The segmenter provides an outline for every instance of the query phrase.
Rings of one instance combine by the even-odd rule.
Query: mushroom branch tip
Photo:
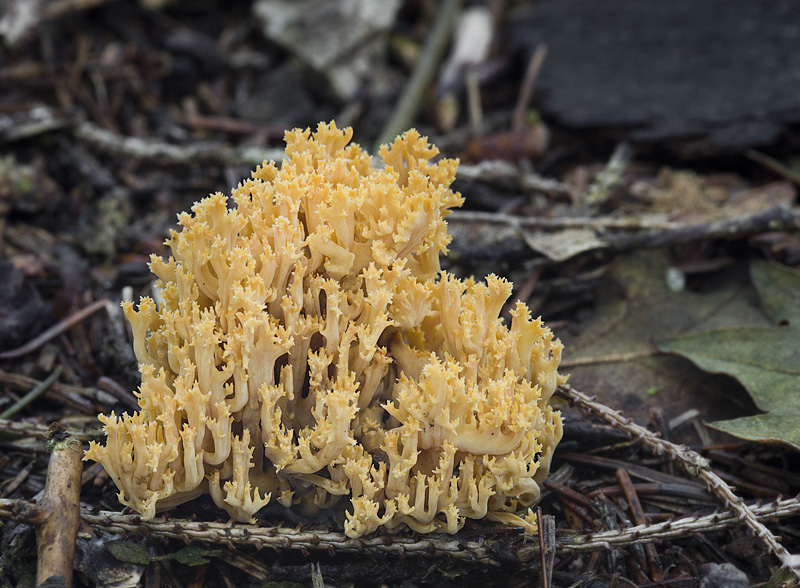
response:
[[[150,259],[162,298],[122,304],[132,328],[135,353],[141,369],[138,413],[102,416],[107,444],[92,443],[84,458],[102,463],[119,490],[119,500],[147,518],[205,493],[238,521],[250,521],[270,500],[344,511],[346,533],[352,537],[405,526],[420,532],[458,532],[466,518],[482,518],[534,528],[522,511],[536,502],[554,450],[562,435],[561,415],[548,404],[555,387],[566,379],[557,372],[562,346],[540,319],[532,319],[526,305],[517,303],[508,326],[499,315],[511,292],[511,283],[492,275],[483,283],[442,272],[439,260],[450,240],[444,217],[464,199],[450,188],[458,161],[435,158],[439,151],[413,129],[380,149],[381,168],[351,139],[353,130],[320,123],[315,132],[296,129],[286,133],[286,158],[280,167],[265,162],[227,196],[213,193],[179,216],[180,230],[170,232],[170,259]]]

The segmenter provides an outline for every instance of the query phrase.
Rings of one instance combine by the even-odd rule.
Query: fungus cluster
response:
[[[458,162],[446,159],[431,163],[438,151],[413,129],[380,150],[383,168],[373,168],[370,156],[350,141],[352,131],[321,123],[315,132],[296,130],[286,133],[286,161],[262,165],[228,197],[218,193],[203,199],[178,218],[183,230],[170,233],[171,258],[150,260],[163,300],[142,298],[137,307],[124,303],[142,376],[137,414],[100,416],[107,434],[106,446],[92,443],[85,458],[101,462],[119,489],[119,500],[151,519],[155,513],[207,493],[236,520],[248,521],[272,499],[287,507],[299,502],[319,508],[345,507],[345,532],[352,537],[405,525],[416,531],[456,533],[468,516],[531,526],[514,513],[535,503],[561,433],[561,418],[548,402],[560,378],[557,372],[562,346],[540,319],[532,320],[526,305],[517,302],[508,327],[499,315],[512,290],[509,281],[490,275],[484,283],[460,279],[440,270],[439,258],[449,241],[444,216],[463,199],[450,189]]]

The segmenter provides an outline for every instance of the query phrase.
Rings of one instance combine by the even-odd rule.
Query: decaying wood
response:
[[[36,529],[38,551],[37,568],[37,585],[54,576],[60,576],[68,588],[72,586],[73,564],[76,538],[80,524],[80,497],[83,451],[80,441],[64,432],[62,428],[56,427],[51,430],[50,439],[48,443],[52,448],[47,474],[47,479],[42,500],[37,504],[25,501],[14,501],[14,518],[34,525]]]

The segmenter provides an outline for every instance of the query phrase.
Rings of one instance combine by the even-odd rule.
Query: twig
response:
[[[664,440],[643,427],[624,417],[618,412],[596,401],[566,384],[556,389],[559,395],[590,413],[598,416],[607,422],[625,431],[639,442],[651,448],[659,455],[665,455],[677,462],[691,475],[705,481],[711,489],[735,515],[755,533],[780,560],[784,566],[790,569],[800,579],[800,558],[789,553],[778,541],[771,531],[762,524],[751,508],[746,505],[717,474],[712,471],[707,460],[697,453],[684,446],[680,446]]]
[[[29,476],[35,465],[35,460],[32,460],[26,465],[13,477],[4,481],[2,487],[2,495],[9,495],[14,493]]]
[[[641,215],[634,217],[615,218],[611,217],[596,218],[592,217],[575,217],[553,218],[530,216],[517,216],[499,213],[459,210],[454,210],[447,217],[448,222],[471,224],[483,223],[496,226],[502,226],[523,229],[545,229],[590,228],[598,231],[615,230],[666,230],[684,228],[688,225],[665,220],[664,215]]]
[[[652,483],[640,483],[632,485],[638,495],[670,496],[682,498],[693,501],[708,502],[711,498],[707,491],[693,485],[687,484],[682,485],[676,484]],[[601,494],[608,498],[622,495],[622,489],[618,486],[609,486],[588,492],[584,498],[589,499],[597,498]]]
[[[14,415],[41,395],[53,385],[63,372],[63,366],[59,365],[50,376],[41,382],[5,411],[0,414],[0,420],[7,419]]]
[[[101,511],[96,513],[85,509],[82,514],[83,520],[96,529],[117,533],[144,534],[209,543],[235,545],[250,545],[280,549],[316,550],[346,552],[390,553],[400,556],[419,555],[445,556],[456,559],[473,560],[489,564],[496,564],[484,539],[461,540],[456,536],[434,536],[392,537],[375,535],[370,537],[352,539],[341,533],[319,530],[307,530],[277,527],[263,527],[255,525],[169,519],[142,521],[141,517]],[[0,517],[4,501],[0,499]]]
[[[643,509],[635,488],[626,470],[621,468],[616,471],[616,477],[619,483],[619,486],[630,508],[631,519],[639,526],[647,524]],[[657,582],[663,580],[663,573],[658,567],[657,563],[658,557],[655,548],[652,544],[645,544],[644,549],[645,553],[650,570],[651,578]]]
[[[512,115],[512,131],[516,133],[522,133],[525,126],[525,114],[529,106],[534,85],[545,59],[547,55],[547,44],[540,44],[536,49],[529,62],[522,84],[515,108]]]
[[[432,81],[436,73],[437,68],[443,57],[455,21],[456,15],[461,5],[461,0],[446,0],[440,7],[435,21],[426,41],[424,48],[397,104],[391,117],[384,127],[376,142],[374,152],[377,153],[377,147],[383,144],[391,142],[398,135],[413,125],[414,119],[421,106],[423,96],[426,89]]]
[[[651,356],[660,353],[657,349],[636,352],[624,353],[601,356],[582,357],[567,359],[561,362],[560,367],[571,367],[585,365],[591,365],[601,363],[618,363]]]
[[[80,517],[93,529],[123,534],[143,535],[217,544],[240,545],[296,550],[334,550],[351,552],[388,553],[398,555],[444,556],[487,563],[496,563],[492,557],[492,540],[460,540],[458,536],[431,535],[425,538],[375,536],[352,540],[341,533],[252,525],[170,519],[142,521],[140,516],[82,508]],[[742,521],[735,512],[717,512],[708,515],[687,517],[665,522],[591,534],[558,537],[558,548],[560,553],[575,553],[615,547],[691,537],[699,533],[715,532],[741,525]],[[800,516],[800,497],[749,506],[750,510],[758,520],[768,520]],[[0,499],[0,518],[14,519],[25,501],[14,499]],[[516,553],[522,563],[540,559],[538,542],[526,542]]]
[[[257,135],[263,135],[273,139],[279,139],[284,136],[285,128],[274,125],[270,125],[245,119],[240,119],[222,116],[208,116],[197,114],[192,114],[185,117],[184,121],[186,125],[196,129],[200,129],[217,130],[232,134]]]
[[[555,524],[553,516],[543,518],[541,508],[537,506],[536,511],[540,556],[540,575],[542,588],[550,588],[555,557],[556,550],[555,545]]]
[[[602,468],[613,472],[622,467],[631,474],[641,479],[656,483],[684,485],[702,489],[706,486],[702,482],[692,479],[686,479],[668,474],[659,470],[650,468],[643,465],[621,460],[598,456],[587,453],[575,453],[568,452],[559,454],[562,459],[571,463],[577,463],[587,465],[594,468]]]
[[[478,74],[474,68],[469,68],[465,75],[465,87],[467,91],[467,98],[470,126],[472,134],[477,136],[482,132],[483,126],[483,113],[480,94],[480,82]]]
[[[566,198],[573,200],[576,196],[573,187],[551,178],[546,178],[534,173],[522,171],[518,166],[503,160],[484,160],[475,164],[460,164],[457,173],[457,179],[467,181],[475,181],[491,183],[500,183],[504,186],[508,186],[508,190],[517,190],[527,192],[536,191],[553,197]]]
[[[640,234],[624,235],[609,239],[610,246],[615,249],[626,250],[644,246],[649,247],[656,247],[717,238],[734,238],[766,232],[787,231],[800,231],[800,209],[783,204],[778,205],[750,214],[742,214],[704,223],[688,224],[678,228],[661,231],[646,231]]]
[[[169,519],[142,521],[140,516],[82,508],[80,517],[93,529],[122,534],[142,535],[226,545],[245,545],[295,550],[330,550],[352,552],[385,553],[399,555],[443,556],[493,564],[492,549],[499,542],[485,539],[463,540],[456,536],[431,535],[427,537],[379,536],[351,539],[340,533],[253,525]],[[686,517],[666,522],[597,533],[558,538],[558,550],[562,553],[586,552],[600,549],[691,537],[697,534],[718,531],[741,525],[742,521],[735,512],[717,513],[701,516]],[[768,520],[800,516],[800,497],[749,506],[750,510],[758,520]],[[25,501],[14,499],[0,499],[0,518],[14,519]],[[515,553],[522,563],[540,559],[538,542],[527,542]]]
[[[660,523],[630,527],[623,529],[569,537],[562,537],[559,546],[561,552],[580,552],[611,548],[617,546],[625,546],[690,537],[700,533],[709,533],[723,530],[743,524],[738,514],[730,512],[717,512],[709,515],[686,517]],[[789,499],[754,505],[749,507],[752,513],[760,520],[767,520],[800,516],[800,498]],[[538,557],[538,553],[530,553],[527,546],[524,553],[525,557]]]
[[[749,150],[744,154],[752,160],[760,164],[766,168],[796,185],[800,186],[800,174],[793,171],[782,164],[777,160],[767,155],[755,150]]]
[[[589,497],[583,495],[569,487],[551,480],[545,480],[544,487],[552,491],[571,506],[579,506],[587,513],[592,512],[596,517],[597,510],[592,503]],[[590,522],[593,516],[589,516]]]
[[[89,387],[82,387],[56,382],[45,392],[46,396],[57,400],[85,414],[95,415],[102,410],[102,406],[112,406],[116,401],[114,396],[102,390]],[[40,381],[30,377],[0,370],[0,384],[11,386],[19,390],[28,390],[39,385]]]
[[[105,307],[110,301],[102,299],[93,303],[60,321],[27,343],[15,349],[0,353],[0,359],[14,359],[22,356],[34,351],[66,330],[74,326],[82,321],[92,314]]]
[[[281,161],[284,156],[284,150],[240,147],[232,147],[228,145],[211,142],[194,142],[188,145],[176,145],[148,139],[118,135],[89,122],[84,122],[77,126],[75,132],[77,137],[97,150],[114,154],[162,164],[180,165],[202,163],[212,163],[226,165],[242,165],[253,166],[268,161]]]
[[[0,434],[9,434],[19,436],[42,438],[46,437],[50,427],[28,422],[21,422],[3,419],[0,419]],[[105,435],[104,430],[99,429],[73,433],[73,436],[82,441],[87,441],[99,439]]]
[[[69,126],[72,122],[72,116],[62,114],[48,107],[40,106],[33,108],[26,112],[19,112],[12,114],[0,114],[0,141],[11,142],[22,140],[53,131]]]
[[[311,565],[311,570],[312,588],[324,588],[324,580],[322,575],[320,566],[319,562],[313,562]]]
[[[135,411],[138,411],[140,407],[134,394],[113,379],[106,376],[101,376],[97,382],[98,387],[113,395],[116,399]]]
[[[582,228],[596,230],[597,244],[594,248],[617,252],[643,248],[653,248],[720,238],[730,239],[768,232],[800,230],[800,209],[781,204],[750,214],[743,214],[712,221],[688,224],[663,221],[663,217],[655,218],[622,218],[618,219],[570,218],[554,219],[516,216],[467,211],[455,211],[448,216],[448,223],[454,235],[454,240],[451,248],[456,251],[462,246],[467,246],[466,239],[474,246],[477,241],[482,249],[507,247],[509,237],[518,239],[524,243],[524,231],[534,229],[553,229]]]

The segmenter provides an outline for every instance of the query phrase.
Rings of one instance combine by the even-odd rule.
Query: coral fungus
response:
[[[456,532],[468,517],[529,525],[515,513],[535,502],[561,432],[561,416],[547,404],[557,384],[561,345],[539,319],[533,321],[525,304],[517,303],[509,326],[498,316],[512,289],[508,282],[492,275],[483,283],[460,280],[440,269],[439,258],[449,241],[444,216],[463,199],[450,189],[458,162],[446,159],[431,163],[438,151],[413,129],[380,150],[383,168],[374,168],[370,157],[350,141],[352,131],[321,123],[315,132],[296,130],[286,133],[286,159],[280,167],[265,163],[232,192],[233,206],[220,192],[204,199],[178,218],[183,229],[170,235],[171,258],[150,260],[163,301],[142,298],[137,307],[124,303],[143,380],[138,395],[141,410],[133,415],[101,416],[108,437],[105,447],[93,442],[85,457],[102,463],[120,490],[119,499],[147,517],[205,493],[237,520],[248,521],[273,498],[286,507],[301,501],[323,509],[338,505],[346,511],[345,531],[351,538],[404,524],[419,532]]]

